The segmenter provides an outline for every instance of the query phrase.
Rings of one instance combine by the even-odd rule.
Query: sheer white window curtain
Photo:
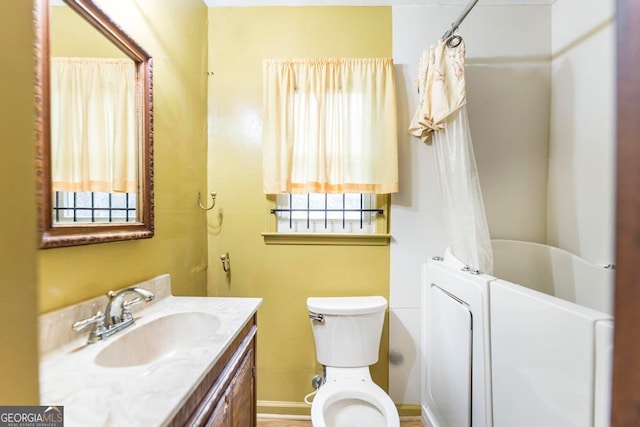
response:
[[[51,60],[51,146],[53,190],[60,191],[137,192],[138,158],[138,130],[136,126],[136,71],[134,62],[127,59],[71,58],[56,57]]]
[[[334,59],[269,59],[263,61],[263,158],[264,190],[265,194],[296,193],[392,193],[398,191],[396,94],[392,59],[387,58],[338,58]]]

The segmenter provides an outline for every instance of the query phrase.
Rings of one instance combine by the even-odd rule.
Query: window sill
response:
[[[391,234],[332,234],[310,233],[283,233],[265,232],[261,234],[264,238],[265,244],[270,245],[341,245],[364,246],[384,246],[389,245]]]

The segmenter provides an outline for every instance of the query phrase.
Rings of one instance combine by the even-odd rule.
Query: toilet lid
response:
[[[399,417],[395,405],[391,399],[381,388],[371,381],[364,381],[356,379],[329,381],[319,389],[314,399],[312,407],[312,419],[314,427],[364,426],[369,427],[399,427]]]
[[[375,313],[386,310],[387,302],[385,298],[381,296],[362,296],[360,297],[309,297],[307,300],[307,306],[308,310],[316,313],[328,315],[354,315]]]

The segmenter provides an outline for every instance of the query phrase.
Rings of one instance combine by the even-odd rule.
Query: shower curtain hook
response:
[[[210,195],[212,199],[213,204],[209,207],[205,207],[202,203],[201,198],[201,194],[202,193],[198,192],[198,203],[200,208],[207,211],[213,209],[216,203],[217,192],[211,192]]]
[[[453,35],[446,40],[446,43],[447,47],[451,48],[455,48],[459,46],[462,42],[462,37],[456,34],[457,35]]]

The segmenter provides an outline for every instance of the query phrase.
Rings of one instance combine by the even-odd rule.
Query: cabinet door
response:
[[[254,376],[253,378],[254,367],[253,348],[247,352],[247,353],[233,380],[229,391],[229,395],[231,422],[231,427],[249,427],[254,425],[255,417]]]
[[[210,418],[207,420],[206,427],[229,427],[228,405],[227,400],[228,396],[226,394],[219,402],[213,412]]]

